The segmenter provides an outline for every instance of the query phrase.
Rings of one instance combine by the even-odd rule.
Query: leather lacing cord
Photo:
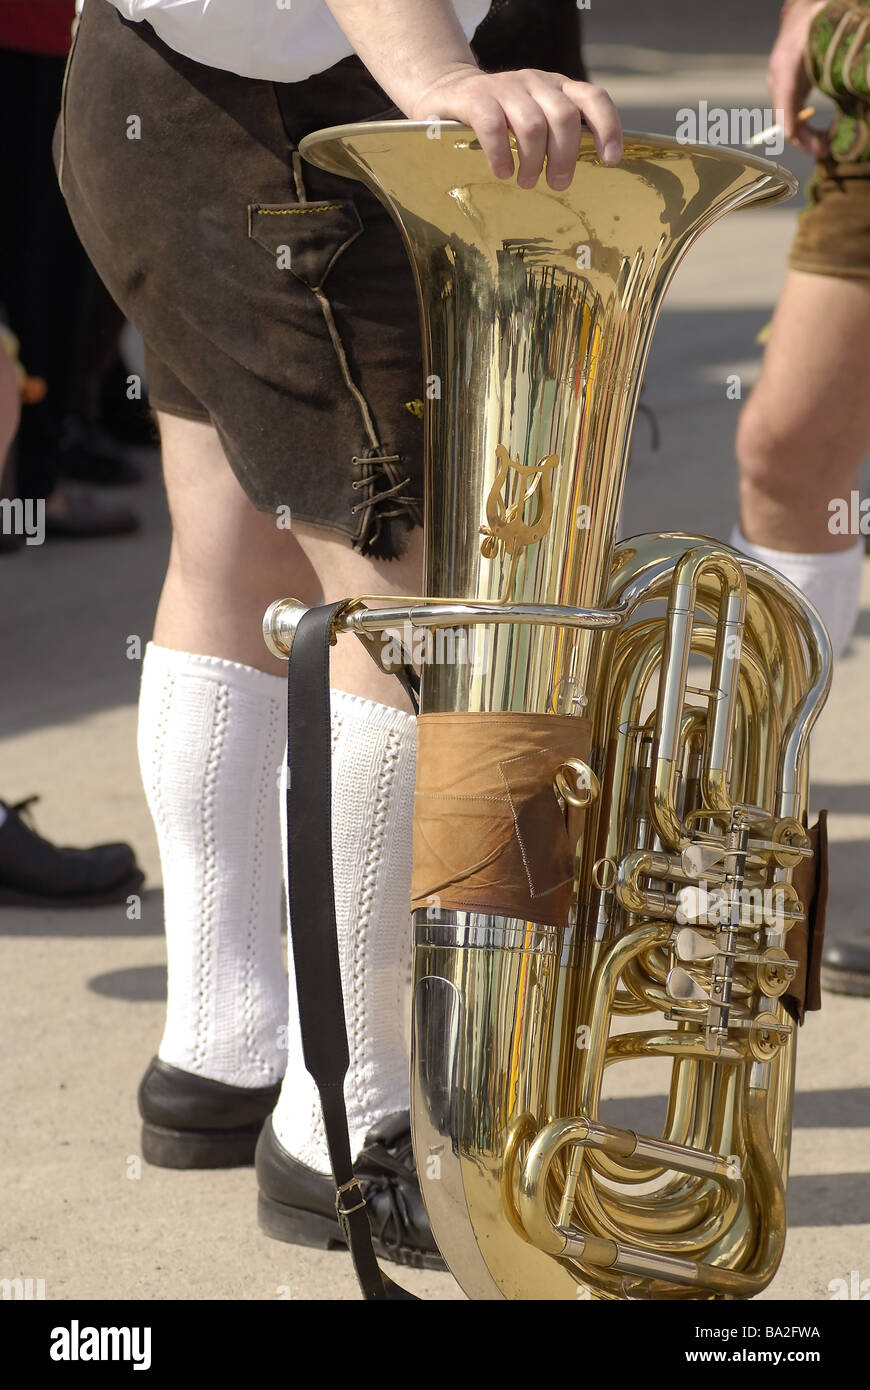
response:
[[[363,467],[368,464],[375,465],[369,475],[352,481],[352,488],[357,491],[363,488],[374,488],[377,478],[377,469],[381,470],[392,485],[387,488],[374,491],[351,508],[352,515],[376,506],[379,518],[388,519],[402,516],[409,513],[417,523],[422,523],[422,499],[400,495],[410,483],[410,477],[399,478],[395,465],[401,464],[401,455],[378,455],[362,457],[354,455],[352,461],[355,466]],[[401,504],[385,510],[381,504],[392,497],[396,497]]]
[[[369,1200],[372,1194],[386,1194],[390,1205],[375,1231],[376,1239],[386,1248],[401,1249],[401,1231],[411,1225],[412,1216],[407,1201],[403,1184],[413,1183],[416,1171],[410,1128],[401,1142],[396,1144],[392,1151],[383,1143],[368,1148],[365,1155],[365,1163],[360,1165],[358,1178],[366,1200],[371,1221],[373,1210]],[[375,1174],[365,1172],[365,1164],[375,1160],[381,1171]],[[391,1227],[393,1236],[390,1241]]]
[[[387,490],[383,490],[355,505],[350,509],[353,515],[377,503],[382,503],[386,498],[399,494],[408,484],[411,480],[406,477]],[[376,460],[379,465],[398,464],[401,460],[401,455],[378,455]],[[373,480],[368,478],[352,480],[352,486],[354,490],[369,486]],[[351,460],[356,466],[369,461],[354,455]],[[391,516],[400,514],[400,509],[396,508],[387,513],[381,514]],[[417,499],[402,499],[408,501]]]

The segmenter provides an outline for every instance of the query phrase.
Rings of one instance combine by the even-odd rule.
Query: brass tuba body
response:
[[[382,639],[395,629],[432,638],[423,661],[415,843],[412,1107],[418,1172],[437,1243],[461,1287],[474,1299],[750,1297],[771,1281],[782,1252],[801,960],[790,950],[807,914],[793,880],[813,862],[807,822],[808,735],[830,686],[830,646],[817,614],[784,579],[711,538],[674,533],[615,541],[632,425],[652,333],[667,284],[694,238],[726,212],[791,196],[795,181],[778,167],[744,153],[629,134],[620,166],[603,167],[586,136],[569,190],[523,189],[494,177],[471,131],[452,123],[393,122],[338,128],[308,137],[302,152],[321,167],[368,184],[400,224],[418,283],[426,357],[426,595],[350,604],[335,625],[360,637],[383,669],[396,669]],[[664,1059],[671,1073],[667,1114],[656,1136],[612,1125],[601,1116],[605,1069],[641,1058]],[[266,626],[273,649],[286,651],[299,608],[286,599],[271,608]]]

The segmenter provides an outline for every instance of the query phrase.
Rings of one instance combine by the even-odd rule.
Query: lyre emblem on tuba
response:
[[[505,446],[499,443],[496,450],[497,468],[495,477],[486,500],[487,526],[480,527],[482,556],[492,560],[499,554],[510,557],[510,567],[504,588],[503,601],[507,600],[512,588],[520,556],[529,546],[539,541],[547,532],[553,516],[553,473],[560,460],[556,454],[544,456],[536,465],[521,465],[519,454],[514,460]]]

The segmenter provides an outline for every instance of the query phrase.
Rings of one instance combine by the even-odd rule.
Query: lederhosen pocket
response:
[[[320,289],[340,256],[363,232],[362,220],[352,199],[276,205],[250,204],[248,210],[248,235],[274,257],[278,268],[289,270],[312,290]]]

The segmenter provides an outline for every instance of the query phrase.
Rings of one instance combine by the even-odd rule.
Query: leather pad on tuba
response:
[[[792,1017],[802,1024],[806,1012],[822,1008],[821,985],[821,963],[823,950],[829,875],[828,858],[827,811],[819,812],[818,823],[808,831],[814,858],[801,862],[793,872],[792,882],[806,914],[806,921],[795,923],[788,932],[786,943],[789,954],[798,961],[799,967],[789,989],[783,997],[783,1003]]]
[[[515,712],[493,713],[432,713],[419,717],[412,895],[412,907],[492,913],[559,927],[567,926],[573,886],[575,847],[586,815],[582,809],[561,807],[553,784],[557,771],[568,758],[587,759],[590,745],[590,721],[583,717]]]

